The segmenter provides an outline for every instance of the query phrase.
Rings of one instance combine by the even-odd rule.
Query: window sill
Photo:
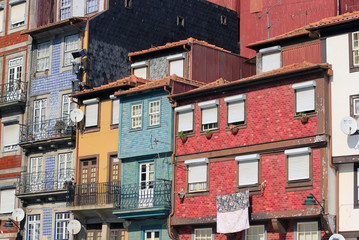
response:
[[[303,114],[305,114],[308,118],[311,117],[317,116],[317,112],[315,111],[311,111],[309,112],[303,112]],[[294,116],[294,120],[297,120],[302,118],[300,114],[299,113],[295,113]]]
[[[195,136],[195,135],[194,131],[187,131],[189,132],[184,132],[184,136],[191,137]],[[178,136],[178,131],[176,135],[178,140],[179,139],[181,138]]]
[[[43,71],[36,71],[33,75],[34,78],[44,77],[50,75],[50,70],[45,70]]]
[[[131,132],[141,131],[144,129],[141,127],[139,128],[132,128],[128,131]]]
[[[84,134],[85,133],[99,132],[100,131],[100,127],[96,126],[97,127],[89,127],[85,128]]]
[[[158,124],[156,125],[148,126],[147,129],[150,129],[162,127],[160,126],[162,125]]]
[[[232,125],[236,127],[234,128],[242,129],[247,128],[247,124],[245,123],[237,125],[230,124],[227,124],[226,129],[226,131],[230,131],[231,129],[230,125],[231,126]]]
[[[110,127],[110,129],[115,129],[119,128],[119,124],[111,124]]]
[[[309,190],[313,189],[313,183],[311,179],[307,179],[305,180],[287,181],[286,184],[286,192],[292,191],[296,191]]]
[[[202,131],[201,129],[200,134],[200,135],[204,135],[208,133],[205,131],[210,131],[210,133],[216,133],[220,132],[219,128],[217,128],[215,129]]]
[[[190,197],[203,196],[208,196],[210,194],[209,190],[206,190],[204,191],[188,192],[186,192],[186,197]]]
[[[359,66],[357,67],[350,67],[349,71],[350,73],[357,72],[359,71]]]
[[[257,195],[261,194],[261,186],[258,184],[254,184],[256,185],[249,185],[237,186],[237,192],[240,192],[248,189],[249,190],[249,194],[252,195]]]

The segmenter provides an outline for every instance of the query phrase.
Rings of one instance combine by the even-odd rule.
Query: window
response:
[[[37,71],[44,71],[49,70],[50,60],[50,42],[46,42],[46,43],[39,44],[37,48]]]
[[[353,34],[352,32],[351,38],[352,46],[351,44],[352,49],[352,53],[350,54],[352,59],[351,60],[352,64],[351,65],[352,68],[356,68],[359,67],[359,32],[354,32]]]
[[[8,68],[8,79],[5,90],[6,91],[5,95],[5,99],[7,102],[11,101],[20,100],[20,99],[22,95],[23,87],[21,83],[22,77],[22,65],[23,59],[22,57],[14,59],[10,60],[9,59]]]
[[[19,137],[19,122],[18,118],[13,118],[15,119],[5,119],[2,121],[3,125],[3,135],[2,133],[3,139],[3,152],[6,152],[15,151],[18,149]]]
[[[47,99],[45,98],[43,99],[35,100],[34,103],[33,122],[33,132],[34,136],[36,139],[40,139],[43,138],[46,133],[45,128],[46,130],[46,117]]]
[[[147,79],[148,77],[148,62],[146,61],[142,61],[144,62],[140,62],[132,64],[131,63],[131,67],[133,70],[133,75],[134,75],[141,78]]]
[[[3,4],[0,4],[0,32],[3,32],[4,30],[4,21],[5,23],[4,18],[4,8]]]
[[[296,114],[315,111],[315,105],[316,103],[315,98],[316,94],[315,89],[316,83],[313,79],[313,81],[309,81],[295,84],[292,85],[292,87],[295,91]]]
[[[212,229],[210,228],[203,228],[199,229],[194,229],[194,238],[192,239],[197,240],[212,240]]]
[[[70,218],[70,213],[56,213],[56,229],[55,237],[56,235],[56,240],[63,239],[61,240],[68,239],[69,237],[69,231],[68,233],[67,228]]]
[[[245,240],[264,240],[266,239],[265,232],[265,226],[263,225],[251,225],[250,228],[245,230]]]
[[[12,213],[15,207],[15,189],[11,189],[7,190],[4,190],[0,191],[0,214],[8,213]]]
[[[169,75],[175,74],[180,77],[184,77],[184,64],[185,54],[183,53],[179,54],[177,54],[166,58],[169,62]]]
[[[72,161],[73,157],[71,152],[69,153],[64,153],[58,154],[58,171],[57,175],[58,181],[58,189],[62,189],[64,188],[64,184],[65,182],[70,180],[74,177],[73,174],[72,165]]]
[[[85,106],[86,115],[85,116],[85,126],[86,128],[91,127],[97,127],[99,126],[98,122],[99,108],[99,100],[98,98],[94,98],[92,99],[84,100],[83,103]]]
[[[69,96],[72,94],[64,94],[62,97],[62,104],[61,115],[61,119],[67,124],[70,120],[70,115],[71,111],[75,108],[75,103],[71,101],[71,97]]]
[[[146,230],[145,233],[145,240],[159,240],[160,238],[160,231],[158,230]]]
[[[354,163],[354,172],[353,170],[354,174],[354,208],[358,209],[359,207],[359,163]]]
[[[281,50],[280,46],[273,46],[275,47],[264,48],[266,49],[262,49],[258,52],[261,54],[262,62],[262,71],[260,72],[265,72],[276,69],[280,68],[282,66],[281,59]]]
[[[297,240],[317,240],[319,239],[318,226],[318,222],[300,222],[302,223],[297,223]]]
[[[131,117],[132,125],[132,129],[142,128],[142,104],[138,104],[136,105],[132,105]]]
[[[125,7],[128,8],[132,8],[132,0],[124,0],[125,2]]]
[[[357,95],[351,95],[350,98],[350,116],[353,117],[357,119],[359,118],[359,94]]]
[[[223,15],[221,15],[220,20],[221,24],[223,25],[227,25],[227,17]]]
[[[207,190],[207,170],[208,158],[199,158],[201,159],[197,159],[187,160],[185,161],[185,165],[187,165],[188,169],[188,191],[190,192],[203,191]]]
[[[63,66],[69,66],[73,63],[70,62],[73,60],[72,52],[78,49],[78,35],[72,35],[64,38],[64,55]]]
[[[110,96],[110,97],[112,100],[112,120],[111,124],[116,125],[114,124],[119,124],[119,116],[120,100],[114,97],[115,96]]]
[[[67,19],[71,17],[71,0],[61,0],[60,7],[60,20],[64,20]]]
[[[311,177],[312,173],[311,166],[311,149],[307,147],[301,148],[286,150],[284,152],[287,157],[287,173],[286,171],[287,178],[287,182],[286,187],[296,187],[307,186],[311,185]]]
[[[220,101],[216,100],[209,100],[211,101],[202,102],[197,105],[203,110],[201,110],[202,114],[202,131],[217,129],[218,127],[218,102]]]
[[[177,26],[184,27],[184,17],[178,16],[177,17]]]
[[[28,218],[28,240],[39,240],[40,238],[40,215],[29,215]]]
[[[193,117],[193,113],[194,105],[184,105],[186,106],[177,107],[175,108],[175,112],[177,112],[178,118],[178,127],[177,131],[180,132],[186,132],[193,131],[193,121],[194,121]]]
[[[39,191],[42,190],[43,180],[43,171],[42,173],[43,165],[43,161],[42,157],[33,157],[31,158],[30,159],[30,167],[29,171],[30,179],[30,191],[33,192]]]
[[[22,26],[25,24],[25,11],[26,1],[24,0],[14,0],[9,2],[10,6],[11,6],[10,11],[10,16],[11,28],[14,28]]]
[[[101,234],[102,236],[102,231],[100,230],[88,230],[87,233],[87,238],[85,239],[90,240],[100,240],[102,239]]]
[[[113,240],[125,240],[125,231],[118,229],[111,229],[110,235],[110,239]]]
[[[228,125],[232,125],[230,124],[236,125],[245,123],[245,104],[246,96],[244,95],[237,95],[229,97],[228,97],[223,100],[227,103],[227,121]]]
[[[160,102],[159,100],[157,101],[153,101],[149,103],[149,114],[150,126],[159,125],[160,123]]]
[[[259,154],[251,154],[253,155],[238,156],[234,159],[238,162],[238,185],[239,187],[251,185],[257,185],[259,182],[259,161],[260,157]]]
[[[90,13],[97,11],[98,7],[98,5],[97,0],[87,0],[87,5],[86,12],[87,14]]]

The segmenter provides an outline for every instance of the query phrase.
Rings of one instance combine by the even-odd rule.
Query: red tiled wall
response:
[[[196,103],[195,114],[195,136],[188,138],[187,142],[183,144],[179,138],[177,141],[177,155],[189,154],[194,153],[249,145],[301,137],[315,135],[317,132],[317,117],[310,117],[308,123],[303,125],[299,119],[295,120],[293,119],[295,109],[294,102],[295,95],[292,86],[293,82],[279,83],[264,87],[266,88],[257,87],[253,89],[247,89],[242,93],[247,93],[247,109],[246,113],[247,127],[239,130],[238,134],[234,136],[229,130],[226,130],[226,105],[223,98],[220,99],[220,117],[219,132],[214,133],[211,139],[207,140],[205,136],[200,134],[200,130],[201,126],[200,119],[201,112]],[[214,96],[213,97],[199,100],[199,102],[211,99],[216,99],[220,97]],[[309,80],[314,78],[307,78]]]
[[[261,176],[262,183],[265,179],[267,182],[266,188],[262,194],[252,196],[252,213],[263,212],[268,212],[299,209],[306,209],[302,204],[310,192],[316,196],[320,196],[321,188],[321,162],[320,149],[313,149],[312,153],[313,157],[313,189],[304,191],[286,191],[285,185],[286,179],[285,157],[284,153],[279,154],[267,155],[261,156]],[[237,174],[237,162],[234,160],[209,163],[209,195],[201,196],[191,196],[187,195],[182,204],[176,196],[176,218],[186,218],[201,217],[216,216],[216,196],[221,195],[230,194],[236,192]],[[176,187],[176,192],[186,189],[187,169],[183,162],[177,164]]]

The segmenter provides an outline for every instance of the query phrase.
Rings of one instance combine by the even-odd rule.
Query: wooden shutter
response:
[[[26,2],[22,2],[24,3],[21,3],[14,5],[11,6],[11,24],[12,24],[24,21],[25,19],[25,10]]]
[[[228,123],[243,122],[245,121],[244,116],[245,106],[245,102],[243,101],[238,102],[228,103]]]
[[[112,124],[118,124],[119,122],[119,105],[120,101],[119,99],[116,99],[112,100]]]
[[[296,92],[296,112],[299,113],[299,112],[314,111],[315,109],[315,88],[313,87],[306,87],[308,88],[297,89]]]
[[[309,153],[305,153],[301,154],[293,155],[288,156],[288,181],[295,180],[309,179],[309,164],[310,166],[309,159]]]
[[[3,146],[7,146],[16,145],[19,143],[19,125],[17,124],[10,124],[8,125],[4,125],[3,143]]]
[[[10,189],[12,190],[4,190],[0,192],[0,213],[9,213],[13,212],[15,205],[15,189]]]
[[[262,57],[262,72],[266,72],[271,70],[280,68],[281,66],[281,52],[271,52],[273,53],[263,54]]]
[[[184,59],[180,59],[178,60],[174,60],[169,62],[170,66],[170,75],[175,74],[180,77],[184,77]]]
[[[93,104],[86,105],[86,127],[98,126],[98,103],[95,103]]]
[[[188,183],[193,183],[206,182],[207,180],[207,164],[202,164],[198,165],[192,165],[188,166]]]

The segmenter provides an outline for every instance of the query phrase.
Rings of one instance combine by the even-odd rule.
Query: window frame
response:
[[[18,83],[20,83],[20,91],[26,89],[21,89],[21,85],[23,77],[23,72],[24,74],[23,67],[23,57],[21,56],[19,57],[13,58],[8,60],[7,69],[7,76],[6,85],[8,89],[10,82],[10,80],[14,83],[12,84],[16,85]],[[10,75],[11,69],[14,69],[14,77],[15,78],[11,79],[10,78],[11,74]],[[16,61],[20,61],[20,63],[18,64],[16,63],[15,65],[11,66],[10,65],[11,62],[15,62]],[[19,79],[17,75],[20,70],[20,77]]]
[[[97,0],[86,0],[85,5],[85,12],[86,16],[87,14],[91,14],[99,11],[99,1]],[[88,11],[89,9],[89,2],[92,1],[96,2],[96,10],[90,12]]]
[[[58,9],[59,9],[58,11],[59,21],[65,20],[71,18],[72,16],[73,0],[69,0],[70,4],[68,5],[70,6],[62,7],[62,1],[67,1],[65,0],[59,0],[58,3],[59,3],[58,6],[59,4]],[[66,18],[62,18],[61,15],[61,10],[66,9],[66,8],[70,8],[70,16]]]
[[[215,236],[214,237],[214,232],[212,227],[194,227],[196,228],[192,228],[192,239],[195,240],[196,240],[196,230],[209,230],[210,228],[211,232],[211,236],[210,239],[213,240]]]
[[[355,162],[354,165],[354,172],[353,170],[354,174],[354,209],[359,209],[359,178],[358,173],[359,175],[358,167],[359,169],[359,162]]]
[[[268,239],[267,238],[267,228],[266,224],[254,224],[249,226],[251,227],[250,228],[245,230],[244,232],[243,230],[243,235],[244,235],[242,239],[244,240],[248,240],[248,230],[252,227],[256,227],[263,226],[264,230],[264,240]]]
[[[111,129],[117,128],[119,127],[120,117],[120,98],[118,98],[113,95],[110,96],[111,104]],[[118,112],[119,114],[118,118],[118,122],[116,123],[114,123],[114,101],[118,101],[118,109],[119,107]]]
[[[260,61],[260,65],[259,63],[258,66],[260,69],[257,68],[258,71],[256,72],[261,73],[267,72],[269,71],[280,68],[283,66],[283,56],[281,47],[278,45],[276,46],[270,47],[262,49],[259,50]],[[265,56],[268,56],[279,53],[280,54],[279,58],[279,67],[275,68],[271,68],[268,70],[264,71],[263,68],[263,60]]]
[[[310,80],[312,81],[307,81],[293,84],[292,87],[292,88],[294,91],[294,116],[301,116],[299,115],[303,113],[306,114],[312,114],[316,113],[317,109],[317,105],[316,107],[317,101],[317,96],[316,81],[314,80]],[[298,108],[297,94],[297,90],[310,89],[308,88],[313,88],[314,90],[314,109],[310,110],[302,111],[298,111],[297,106]]]
[[[253,154],[249,155],[244,155],[235,157],[235,161],[237,162],[236,173],[237,181],[236,183],[237,191],[242,191],[248,188],[251,195],[255,194],[259,194],[261,191],[261,169],[262,169],[261,165],[262,163],[260,154]],[[249,162],[250,161],[257,161],[257,174],[258,178],[257,179],[257,183],[253,184],[241,185],[239,185],[239,167],[241,163],[245,162]]]
[[[157,100],[150,100],[148,103],[148,127],[157,127],[161,125],[161,100],[159,99],[155,99]],[[154,113],[151,113],[151,103],[155,103],[158,102],[158,112]],[[158,114],[158,123],[155,124],[151,124],[151,116],[155,115],[153,114]]]
[[[20,143],[20,140],[18,136],[18,142],[17,144],[10,145],[6,145],[4,144],[5,140],[4,141],[5,134],[2,134],[2,142],[1,140],[2,153],[5,153],[17,151],[19,150],[18,144]],[[18,134],[16,135],[20,136],[20,132],[19,117],[14,118],[4,119],[2,121],[2,133],[6,132],[5,129],[6,126],[13,125],[18,125]],[[11,146],[12,147],[8,150],[5,150],[5,146],[6,148],[7,146]]]
[[[177,107],[174,109],[176,114],[176,119],[177,125],[176,127],[177,133],[182,132],[186,133],[186,134],[190,133],[194,133],[195,123],[195,110],[194,112],[195,107],[194,104],[188,104],[190,105],[186,105],[178,107]],[[192,129],[190,130],[183,131],[182,129],[181,132],[179,128],[180,124],[180,114],[183,114],[188,113],[191,112],[192,114]]]
[[[50,71],[51,67],[51,54],[52,50],[51,45],[52,47],[51,41],[48,41],[44,42],[37,44],[36,51],[36,73],[41,73],[45,72]],[[48,45],[48,52],[49,52],[47,56],[39,58],[39,46],[44,45]],[[48,60],[49,64],[48,68],[40,69],[38,69],[38,64],[39,60],[41,60],[46,59],[46,58],[50,59]]]
[[[66,65],[65,60],[66,54],[70,54],[75,51],[80,49],[79,40],[79,34],[70,34],[72,35],[68,35],[63,38],[63,45],[61,59],[61,68],[65,68],[69,70],[71,70],[72,67],[71,60],[70,63]],[[76,40],[77,48],[75,49],[70,50],[66,51],[66,39],[76,38]],[[75,60],[74,58],[73,60]]]
[[[142,61],[140,62],[139,62],[131,64],[131,74],[137,77],[145,79],[149,79],[150,77],[150,73],[149,68],[150,70],[149,61]],[[136,69],[140,69],[142,68],[146,68],[146,75],[145,77],[139,76],[137,76],[134,74],[135,70]]]
[[[298,227],[299,229],[298,225],[300,224],[304,224],[313,223],[317,224],[317,230],[318,240],[322,239],[321,238],[321,235],[320,222],[319,222],[316,220],[312,219],[312,220],[309,219],[307,220],[296,221],[294,225],[294,238],[295,240],[299,240],[298,233],[299,235]]]
[[[137,103],[131,104],[130,108],[131,114],[130,113],[131,119],[131,128],[129,129],[134,130],[142,130],[143,126],[143,111],[144,111],[143,107],[143,103],[141,102],[142,103]],[[141,106],[140,115],[136,116],[133,115],[133,108],[137,106]],[[133,125],[134,118],[137,118],[135,117],[140,117],[140,121],[139,119],[140,125],[135,127]]]
[[[71,217],[71,216],[70,212],[56,212],[55,215],[55,228],[54,239],[57,240],[68,240],[70,236],[70,234],[67,230],[67,227],[70,221]],[[58,228],[57,223],[59,222],[67,222],[67,223],[63,229],[63,233],[62,231],[61,235],[65,235],[65,238],[57,238]],[[68,214],[68,218],[64,219],[62,219],[58,220],[58,215],[65,215],[63,214]]]
[[[292,191],[309,190],[313,188],[313,149],[312,149],[308,147],[303,147],[305,148],[297,148],[285,150],[284,155],[285,153],[285,164],[286,170],[285,172],[286,176],[286,181],[285,185],[286,191]],[[305,154],[308,153],[309,166],[309,178],[305,179],[289,180],[289,157],[287,156],[293,156]]]
[[[199,159],[195,159],[187,160],[184,162],[186,166],[186,193],[189,194],[194,195],[199,194],[208,193],[210,188],[209,173],[209,162],[208,158],[197,158]],[[206,189],[201,190],[199,189],[194,190],[190,190],[189,184],[189,179],[190,175],[189,170],[191,166],[205,166],[206,168]]]
[[[219,100],[217,99],[213,100],[211,100],[203,102],[198,103],[198,107],[199,107],[201,112],[200,119],[201,126],[200,131],[201,133],[205,133],[207,131],[215,131],[219,130],[219,119],[220,111]],[[207,109],[213,109],[211,108],[216,108],[217,112],[217,120],[215,123],[211,123],[205,124],[202,123],[203,117],[203,111]],[[213,124],[214,127],[206,129],[205,128],[206,125],[210,125]]]
[[[131,9],[132,7],[132,0],[124,0],[124,4],[125,8]]]
[[[16,205],[16,189],[14,188],[2,188],[4,189],[0,189],[0,215],[5,214],[11,214],[16,207],[17,203]],[[9,191],[13,192],[13,200],[14,200],[11,207],[12,207],[12,209],[8,209],[5,211],[1,211],[2,193],[4,192],[6,191],[11,192]],[[6,202],[9,202],[9,200],[7,197]]]
[[[85,132],[87,132],[98,131],[100,128],[100,124],[101,118],[100,120],[101,112],[101,103],[99,98],[91,98],[93,99],[88,99],[83,101],[83,102],[85,109],[84,113],[85,115]],[[93,125],[89,126],[86,125],[87,114],[87,106],[90,105],[94,105],[96,104],[98,105],[97,110],[97,125]]]
[[[226,103],[226,111],[227,109],[226,116],[226,124],[227,128],[230,128],[231,125],[242,127],[246,126],[247,122],[246,120],[247,114],[247,99],[246,95],[242,94],[238,94],[240,95],[236,95],[229,97],[224,98],[224,102]],[[242,123],[241,121],[237,122],[229,123],[229,108],[230,104],[237,104],[241,102],[243,102],[244,106],[243,114],[244,118],[244,120]]]
[[[359,31],[357,31],[355,32],[348,33],[349,45],[349,71],[350,73],[357,72],[359,71],[359,63],[358,65],[354,65],[354,51],[357,50],[359,51],[359,46],[358,49],[354,49],[353,45],[354,45],[353,39],[353,35],[356,34],[358,34],[358,42],[359,40]]]
[[[179,53],[181,54],[176,54],[168,57],[166,58],[168,62],[168,75],[172,75],[171,72],[171,62],[179,61],[183,61],[182,72],[183,70],[183,76],[176,75],[183,78],[186,78],[187,74],[186,67],[186,60],[185,62],[186,54],[184,53]]]
[[[32,214],[27,216],[27,231],[26,237],[27,235],[27,240],[33,240],[37,239],[35,234],[32,238],[30,235],[30,224],[35,224],[39,230],[38,231],[39,235],[38,236],[40,239],[41,235],[41,214]],[[32,221],[30,221],[30,217],[37,217],[40,219],[36,219]],[[35,233],[37,232],[35,231],[34,231]],[[35,228],[36,230],[36,227]]]
[[[11,0],[13,1],[9,1],[9,18],[7,22],[8,22],[8,34],[12,33],[16,31],[21,31],[19,30],[25,29],[27,21],[27,11],[28,5],[26,0]],[[24,4],[24,20],[13,23],[11,22],[12,8],[14,6],[18,5],[20,4]],[[21,23],[20,25],[16,25],[17,24],[18,24]],[[4,18],[6,19],[6,17]],[[4,21],[6,22],[6,20]],[[15,24],[16,26],[14,26]]]

